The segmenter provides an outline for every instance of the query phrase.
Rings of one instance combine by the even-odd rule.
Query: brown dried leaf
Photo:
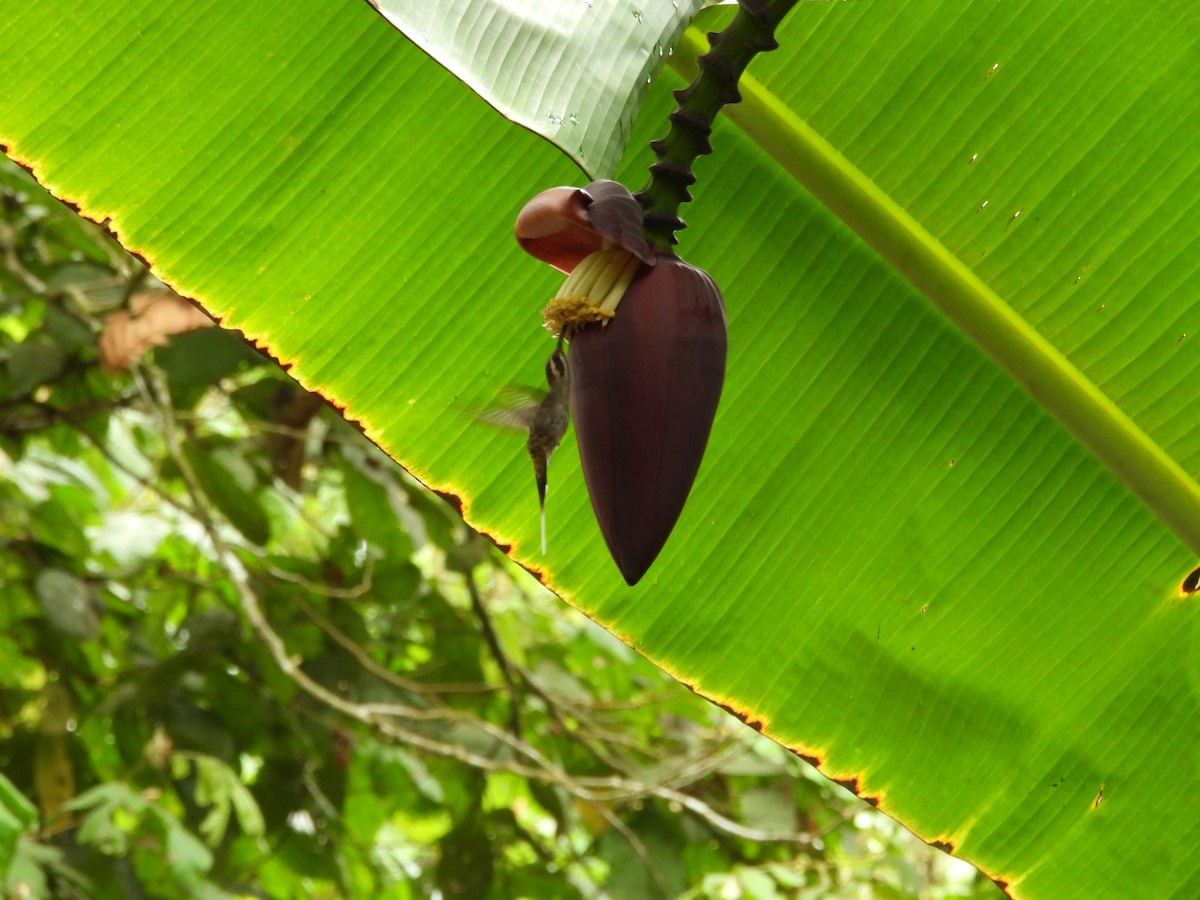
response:
[[[211,326],[215,323],[201,310],[179,296],[169,292],[146,292],[131,298],[129,311],[118,311],[108,319],[98,341],[102,366],[107,372],[115,373],[126,369],[152,347],[165,344],[171,335]]]

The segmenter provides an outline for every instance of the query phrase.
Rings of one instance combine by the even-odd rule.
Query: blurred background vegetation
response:
[[[166,291],[103,231],[47,196],[24,172],[0,156],[0,858],[0,881],[7,897],[242,897],[991,898],[1000,893],[970,867],[934,850],[770,741],[688,691],[540,587],[273,362]],[[522,442],[514,436],[511,465],[528,467]]]

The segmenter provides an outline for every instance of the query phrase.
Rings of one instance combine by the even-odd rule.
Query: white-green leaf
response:
[[[595,177],[610,177],[619,163],[643,97],[682,32],[698,10],[714,0],[371,0],[373,6],[416,44],[463,81],[506,117],[555,143]]]

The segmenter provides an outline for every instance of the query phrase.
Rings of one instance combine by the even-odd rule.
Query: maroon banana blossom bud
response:
[[[518,217],[517,238],[527,251],[570,275],[544,314],[551,329],[569,336],[570,401],[585,479],[601,532],[620,571],[629,585],[637,583],[659,554],[683,508],[701,462],[722,389],[727,351],[726,319],[720,291],[705,272],[669,254],[655,254],[644,238],[641,207],[621,184],[602,180],[582,189],[556,188],[534,197]]]

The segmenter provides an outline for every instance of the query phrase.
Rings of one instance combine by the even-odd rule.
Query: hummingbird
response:
[[[560,332],[556,347],[546,363],[545,372],[548,387],[545,391],[514,386],[507,388],[500,396],[503,407],[486,410],[477,414],[479,419],[500,425],[528,431],[527,448],[533,463],[539,499],[540,515],[541,549],[544,556],[547,547],[546,534],[545,503],[547,488],[547,471],[550,458],[559,445],[568,427],[570,415],[569,405],[570,377],[564,342],[567,328]]]

